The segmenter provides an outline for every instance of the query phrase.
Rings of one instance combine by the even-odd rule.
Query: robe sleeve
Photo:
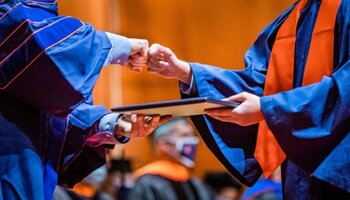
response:
[[[105,32],[96,30],[90,25],[72,17],[64,16],[57,16],[55,4],[42,3],[39,1],[25,1],[17,3],[11,1],[1,5],[0,20],[1,27],[0,34],[0,89],[28,103],[53,114],[66,115],[73,111],[80,103],[84,103],[90,94],[100,73],[102,66],[111,62],[124,63],[128,57],[130,52],[130,44],[126,38],[111,35],[111,33],[109,38]]]
[[[69,187],[73,187],[75,183],[80,181],[94,170],[106,163],[105,152],[106,148],[112,149],[117,142],[125,143],[122,141],[117,140],[114,136],[113,127],[109,130],[102,130],[99,126],[101,118],[110,113],[105,107],[92,105],[91,95],[88,100],[82,103],[71,112],[68,119],[68,127],[65,131],[65,138],[64,138],[62,151],[59,156],[61,161],[58,168],[59,178],[59,184]],[[119,114],[116,113],[111,117],[115,122],[119,115]]]
[[[1,89],[27,103],[35,106],[44,111],[60,116],[69,116],[70,123],[84,131],[95,123],[108,112],[103,106],[93,106],[91,97],[93,88],[103,66],[110,64],[122,64],[128,59],[131,47],[127,38],[113,34],[95,30],[92,26],[72,17],[62,16],[57,16],[57,6],[55,0],[45,0],[41,1],[33,1],[7,2],[0,6],[4,13],[0,12],[0,24],[5,25],[0,31],[1,50],[0,57],[0,85]]]
[[[60,166],[58,171],[61,184],[71,186],[95,169],[105,163],[105,148],[113,145],[89,145],[86,140],[99,133],[98,124],[100,118],[108,113],[105,107],[92,105],[92,100],[91,96],[93,88],[103,66],[112,63],[124,63],[130,55],[130,44],[126,38],[96,30],[90,25],[72,17],[62,16],[57,16],[57,6],[55,0],[38,0],[36,1],[12,1],[0,2],[0,55],[0,89],[7,94],[38,108],[47,113],[50,119],[53,144],[63,143],[64,148],[50,148],[53,156],[49,156],[51,162],[59,162]]]
[[[184,98],[196,96],[209,97],[216,99],[221,99],[245,91],[262,96],[266,73],[272,45],[278,28],[292,9],[292,6],[273,22],[264,29],[250,49],[247,52],[244,60],[247,67],[241,71],[223,69],[211,66],[195,63],[190,64],[193,74],[195,90],[192,89],[191,91],[197,91],[196,94],[192,93],[188,95],[182,94]],[[230,172],[242,182],[247,185],[252,185],[260,176],[262,171],[254,156],[258,125],[243,127],[235,124],[222,122],[205,115],[202,116],[195,116],[191,118],[202,137],[208,147]]]

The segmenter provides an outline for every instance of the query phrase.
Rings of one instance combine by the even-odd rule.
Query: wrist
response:
[[[103,66],[106,66],[112,64],[119,64],[121,65],[125,63],[128,59],[130,54],[131,54],[132,44],[129,39],[123,36],[122,36],[107,32],[105,32],[108,38],[111,45],[111,47],[108,54]]]
[[[129,122],[128,122],[123,119],[123,115],[120,115],[120,116],[117,120],[114,130],[114,134],[117,140],[121,143],[125,143],[129,141],[130,139],[131,138],[127,136],[130,134],[128,134],[132,129],[132,124]]]
[[[130,139],[131,138],[127,137],[120,133],[119,129],[120,129],[118,124],[122,115],[114,113],[110,113],[102,117],[100,120],[98,128],[99,128],[99,131],[106,131],[111,133],[111,134],[113,133],[114,138],[120,143],[125,143],[129,141]]]
[[[192,77],[192,71],[190,66],[189,63],[183,61],[179,61],[179,72],[177,78],[179,80],[182,82],[187,84],[190,85]]]

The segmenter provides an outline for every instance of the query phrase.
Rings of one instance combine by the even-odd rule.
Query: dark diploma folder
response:
[[[199,115],[204,114],[204,109],[223,108],[227,107],[232,108],[236,107],[241,103],[237,102],[231,102],[203,97],[198,97],[196,98],[192,98],[177,100],[173,100],[160,102],[156,102],[141,104],[132,105],[112,108],[112,111],[127,114],[138,114],[151,115],[158,114],[164,116],[164,115],[181,116],[188,116]]]

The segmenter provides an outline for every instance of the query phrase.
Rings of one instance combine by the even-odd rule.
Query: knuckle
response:
[[[160,44],[156,43],[152,45],[152,47],[157,48],[161,47],[160,46]]]

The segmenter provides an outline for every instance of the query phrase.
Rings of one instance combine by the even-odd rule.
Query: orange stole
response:
[[[295,48],[297,26],[301,11],[305,6],[308,0],[301,0],[296,6],[285,21],[281,26],[277,34],[272,50],[264,87],[264,96],[270,95],[293,89],[294,64]],[[334,30],[337,12],[340,4],[340,0],[322,0],[313,32],[308,57],[306,63],[303,79],[303,86],[318,82],[325,76],[329,76],[333,72],[334,40]],[[262,168],[265,178],[269,177],[280,165],[285,160],[286,156],[274,137],[265,120],[259,123],[259,127],[256,147],[254,155]]]
[[[185,182],[189,180],[191,176],[189,170],[185,167],[177,163],[172,162],[167,160],[158,160],[143,167],[137,170],[134,174],[134,176],[138,178],[142,176],[147,174],[158,175],[165,178],[175,181],[181,182]]]

